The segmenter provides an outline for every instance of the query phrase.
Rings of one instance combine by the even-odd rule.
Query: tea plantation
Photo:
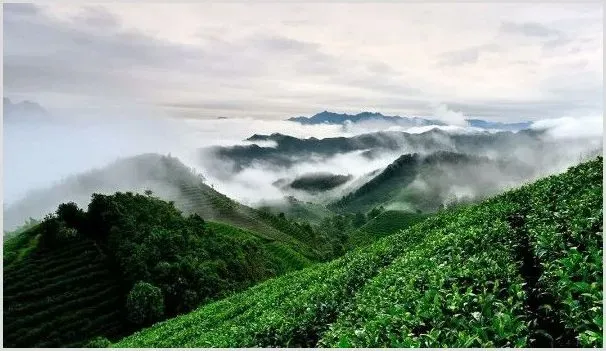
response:
[[[117,347],[253,347],[257,346],[318,347],[596,347],[603,347],[602,295],[603,161],[600,157],[570,169],[564,174],[548,177],[478,204],[441,212],[409,228],[351,252],[338,259],[274,278],[224,299],[210,303],[188,314],[164,321],[134,334],[113,345]]]
[[[415,224],[427,218],[431,214],[426,214],[410,213],[402,211],[392,210],[388,210],[381,213],[374,218],[370,220],[357,230],[349,234],[348,239],[348,247],[358,247],[370,244],[383,237]]]
[[[80,346],[82,341],[97,335],[104,335],[108,337],[124,336],[125,322],[122,294],[118,280],[110,269],[109,261],[95,246],[92,240],[84,239],[70,241],[60,250],[40,250],[4,269],[4,347],[55,347],[59,345],[75,347]]]
[[[4,242],[3,323],[4,347],[81,347],[97,336],[116,340],[154,322],[189,312],[198,306],[242,290],[260,281],[310,265],[312,261],[297,251],[297,247],[289,244],[295,239],[283,241],[224,223],[206,222],[197,215],[184,216],[174,205],[150,196],[128,193],[117,193],[111,196],[94,194],[86,212],[71,203],[60,205],[57,212],[40,223],[16,233]],[[160,294],[157,304],[149,306],[150,300],[145,291]]]

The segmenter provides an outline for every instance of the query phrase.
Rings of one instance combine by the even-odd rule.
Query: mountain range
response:
[[[346,114],[341,114],[327,111],[323,111],[310,117],[293,117],[286,120],[306,125],[329,124],[333,124],[342,125],[348,122],[354,123],[369,122],[386,122],[394,125],[407,126],[411,127],[416,126],[426,126],[433,125],[442,126],[447,125],[445,122],[435,119],[416,117],[387,116],[377,112],[362,112],[354,115]],[[488,129],[493,129],[515,131],[526,129],[530,127],[532,123],[530,122],[504,123],[487,121],[479,119],[466,119],[468,126],[477,128]]]
[[[278,133],[267,135],[255,134],[247,139],[253,145],[215,146],[199,150],[201,162],[210,162],[214,164],[221,160],[230,162],[233,171],[237,172],[256,163],[262,163],[276,167],[290,167],[307,159],[314,158],[328,158],[340,153],[361,152],[369,159],[375,158],[379,154],[383,152],[395,152],[407,150],[411,152],[430,152],[440,150],[447,150],[470,154],[485,153],[505,154],[526,147],[536,150],[542,149],[546,143],[541,139],[542,132],[530,130],[525,130],[515,133],[509,131],[492,133],[485,131],[466,134],[454,134],[435,128],[422,133],[412,133],[397,131],[385,131],[362,134],[350,137],[335,137],[319,139],[314,137],[308,138],[299,138]],[[275,142],[275,146],[260,146],[253,143],[269,141]],[[216,168],[208,164],[207,169],[211,171]]]
[[[8,237],[4,244],[4,346],[76,346],[105,347],[116,341],[116,346],[338,346],[391,346],[418,342],[405,335],[400,339],[382,339],[383,332],[372,329],[375,319],[390,315],[389,326],[405,323],[391,314],[395,302],[417,293],[418,297],[396,307],[411,309],[406,318],[421,318],[415,303],[424,304],[420,312],[434,305],[443,290],[445,300],[466,290],[498,304],[473,307],[471,313],[453,300],[449,311],[424,317],[428,321],[448,321],[452,309],[467,320],[443,328],[457,330],[503,307],[502,316],[515,308],[508,320],[526,312],[530,319],[540,307],[523,307],[526,294],[533,294],[558,309],[545,318],[567,320],[571,328],[541,334],[540,329],[521,330],[522,321],[512,326],[514,339],[500,339],[480,333],[474,338],[456,337],[448,345],[582,345],[597,346],[599,341],[581,336],[598,329],[599,322],[584,323],[602,313],[589,308],[602,299],[592,282],[598,278],[597,258],[601,259],[601,241],[591,235],[601,232],[602,158],[476,205],[468,204],[502,189],[500,180],[520,182],[534,170],[520,161],[439,150],[418,154],[404,154],[328,208],[290,198],[287,213],[318,217],[314,225],[240,204],[205,185],[205,178],[172,157],[150,154],[119,160],[105,168],[70,178],[57,186],[34,193],[4,214],[10,217],[35,205],[47,208],[70,199],[113,188],[127,192],[93,196],[86,211],[71,203],[62,203],[53,214]],[[521,265],[526,255],[546,263],[548,284],[541,284]],[[332,188],[334,175],[305,174],[297,179],[316,191],[328,184]],[[442,207],[454,185],[462,195],[453,199],[465,206]],[[358,323],[376,334],[371,341],[357,337]],[[440,293],[428,290],[424,273],[435,277]],[[572,299],[588,316],[578,316],[565,302]],[[573,259],[591,263],[589,270],[565,263]],[[560,267],[566,267],[565,276],[580,277],[581,282],[559,279]],[[523,134],[507,133],[488,143],[513,143],[507,136]],[[385,275],[390,278],[374,291],[372,281]],[[505,326],[491,322],[488,327],[497,335]],[[513,282],[518,285],[511,291],[497,287]],[[553,245],[564,245],[558,252],[561,256],[551,255]],[[422,328],[427,322],[415,321],[412,328]],[[393,295],[401,289],[409,289],[401,297]],[[417,204],[404,209],[403,202]],[[587,248],[582,257],[577,247]]]

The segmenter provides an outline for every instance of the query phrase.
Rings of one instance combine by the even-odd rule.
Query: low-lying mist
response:
[[[85,113],[64,115],[47,120],[22,116],[4,120],[4,204],[9,205],[20,199],[30,190],[50,186],[68,176],[103,166],[119,158],[150,152],[164,154],[171,153],[192,166],[198,162],[190,160],[197,157],[197,148],[216,145],[249,145],[244,140],[255,133],[262,134],[280,133],[303,138],[313,137],[320,138],[361,134],[369,131],[364,129],[349,130],[341,125],[301,125],[294,122],[251,119],[222,119],[210,120],[180,119],[154,115],[147,111],[135,112],[123,116],[109,111],[106,116],[99,112],[92,115]],[[255,142],[260,146],[271,147],[273,142]],[[370,130],[381,130],[381,125],[376,125]]]
[[[179,119],[149,114],[145,112],[111,116],[102,118],[83,115],[56,118],[51,121],[31,120],[4,122],[4,213],[12,216],[4,219],[5,231],[13,228],[34,214],[40,218],[53,209],[62,201],[75,200],[85,206],[91,195],[84,190],[58,187],[63,195],[55,193],[51,200],[59,200],[49,209],[47,204],[34,211],[36,204],[22,204],[29,194],[63,184],[70,176],[106,166],[117,159],[147,153],[170,154],[203,175],[206,183],[225,195],[249,205],[256,205],[268,200],[279,201],[289,194],[302,200],[328,203],[354,190],[401,155],[414,152],[428,153],[439,150],[469,153],[469,148],[460,151],[452,138],[458,135],[483,134],[488,132],[479,129],[459,126],[441,126],[442,133],[432,135],[440,146],[428,149],[404,143],[401,147],[390,150],[365,149],[327,155],[305,154],[287,166],[256,162],[236,173],[228,159],[200,160],[200,148],[212,146],[252,145],[244,139],[254,134],[267,135],[277,133],[302,138],[348,137],[378,131],[425,133],[432,127],[415,127],[404,129],[387,124],[303,125],[294,122],[247,119],[223,119],[209,120]],[[535,122],[531,128],[539,134],[540,147],[535,143],[521,144],[501,149],[478,144],[475,153],[495,159],[513,158],[533,167],[533,178],[561,171],[583,159],[602,153],[602,116],[582,119],[566,118]],[[326,191],[312,194],[303,190],[276,186],[276,180],[293,179],[308,173],[325,173],[351,175],[350,180]],[[101,188],[106,192],[129,190],[122,185],[118,187],[114,180],[108,179]],[[476,190],[457,185],[451,192],[471,197]],[[261,147],[276,147],[275,141],[253,142]],[[140,190],[149,184],[132,184],[133,190]],[[13,210],[24,206],[28,209],[27,214]],[[106,177],[123,177],[122,173],[112,175],[105,172]],[[486,174],[485,177],[498,177],[498,174]],[[498,184],[509,184],[506,178]]]

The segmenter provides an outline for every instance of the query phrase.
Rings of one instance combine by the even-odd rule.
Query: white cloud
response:
[[[18,10],[17,5],[4,5],[4,34],[5,94],[16,99],[32,99],[50,107],[63,107],[97,98],[125,98],[161,108],[176,115],[204,118],[221,116],[275,119],[311,114],[325,109],[354,112],[372,108],[387,114],[410,115],[431,115],[436,100],[468,116],[505,121],[583,115],[601,110],[602,62],[602,4],[419,4],[403,3],[291,4],[266,3],[134,4],[99,4],[94,7],[59,4],[41,6],[38,12]],[[520,106],[516,109],[500,108],[504,104]]]
[[[603,130],[604,122],[602,116],[586,116],[579,118],[565,117],[536,121],[531,126],[532,129],[541,130],[547,130],[548,135],[553,138],[560,139],[593,139],[597,138],[601,139],[603,135]]]
[[[468,124],[466,120],[467,118],[463,113],[456,111],[450,110],[445,104],[439,104],[435,109],[433,115],[436,119],[440,120],[450,125],[459,126],[465,126]]]

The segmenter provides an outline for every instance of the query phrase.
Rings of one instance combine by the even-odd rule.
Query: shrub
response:
[[[128,317],[130,321],[138,325],[148,325],[160,319],[164,313],[164,299],[161,290],[157,287],[149,283],[140,281],[135,284],[129,293],[127,299],[127,303]]]

